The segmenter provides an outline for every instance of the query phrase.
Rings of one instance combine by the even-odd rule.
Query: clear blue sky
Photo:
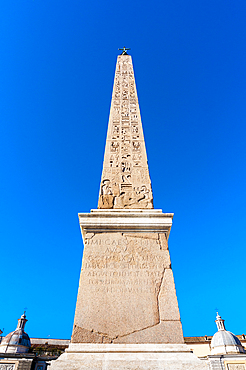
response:
[[[89,212],[97,203],[115,66],[118,48],[124,46],[131,47],[153,188],[155,207],[175,214],[169,244],[184,332],[184,336],[211,335],[217,330],[214,323],[216,307],[225,320],[227,328],[237,334],[246,333],[245,311],[246,183],[245,165],[246,107],[246,2],[241,0],[206,0],[138,1],[26,0],[2,0],[0,10],[0,136],[1,168],[0,194],[1,292],[0,325],[6,335],[15,328],[18,318],[27,306],[27,332],[33,337],[70,338],[72,329],[83,248],[77,216],[78,212]]]

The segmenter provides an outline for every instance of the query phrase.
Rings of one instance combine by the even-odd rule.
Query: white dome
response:
[[[229,345],[229,346],[236,345],[240,345],[241,347],[241,343],[239,339],[232,333],[228,331],[224,330],[223,331],[221,330],[214,334],[214,335],[211,342],[211,347],[213,348],[218,346]]]
[[[218,332],[215,333],[212,339],[211,344],[211,354],[213,355],[217,354],[234,353],[245,353],[245,351],[239,339],[232,333],[226,330],[224,325],[224,321],[217,313],[216,322],[218,328]]]
[[[8,334],[2,341],[0,345],[0,353],[23,353],[28,352],[28,351],[31,346],[30,339],[28,335],[24,330],[25,325],[27,321],[26,317],[24,313],[18,321],[18,324],[16,330]]]

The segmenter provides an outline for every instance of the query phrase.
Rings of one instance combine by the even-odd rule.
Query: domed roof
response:
[[[232,333],[229,331],[224,330],[224,331],[221,330],[214,334],[214,335],[211,342],[211,347],[223,346],[228,345],[230,346],[241,345],[241,343],[239,339]]]
[[[16,329],[16,330],[8,334],[3,340],[1,344],[2,345],[19,345],[24,346],[29,348],[31,346],[30,339],[27,333],[26,333],[21,329]]]
[[[2,341],[0,347],[0,352],[9,353],[19,353],[28,352],[28,351],[31,346],[31,344],[30,339],[28,335],[24,330],[25,325],[27,321],[25,313],[18,320],[18,324],[16,330],[8,334]]]
[[[218,332],[214,334],[214,335],[211,342],[211,354],[216,354],[235,353],[245,353],[244,349],[239,339],[232,333],[226,330],[224,324],[224,320],[220,317],[218,313],[217,312],[216,323],[218,328]]]

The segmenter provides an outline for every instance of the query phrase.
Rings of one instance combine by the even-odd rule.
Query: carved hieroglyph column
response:
[[[149,209],[153,208],[153,199],[143,132],[138,100],[131,55],[120,55],[117,60],[113,90],[108,129],[103,168],[100,190],[98,208],[108,209],[135,208]]]
[[[84,243],[84,251],[72,340],[72,344],[79,343],[183,343],[182,329],[168,247],[168,238],[172,223],[172,214],[153,209],[153,199],[145,146],[131,56],[127,55],[119,55],[117,61],[105,152],[98,207],[87,214],[78,214]]]

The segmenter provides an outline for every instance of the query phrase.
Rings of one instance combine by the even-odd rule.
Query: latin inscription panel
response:
[[[161,250],[158,233],[145,234],[109,233],[99,233],[97,234],[87,234],[84,241],[85,246],[84,251],[79,292],[80,300],[77,307],[75,319],[75,324],[85,329],[104,334],[111,338],[128,334],[138,330],[155,325],[159,322],[158,296],[165,269],[170,267],[169,250]]]

